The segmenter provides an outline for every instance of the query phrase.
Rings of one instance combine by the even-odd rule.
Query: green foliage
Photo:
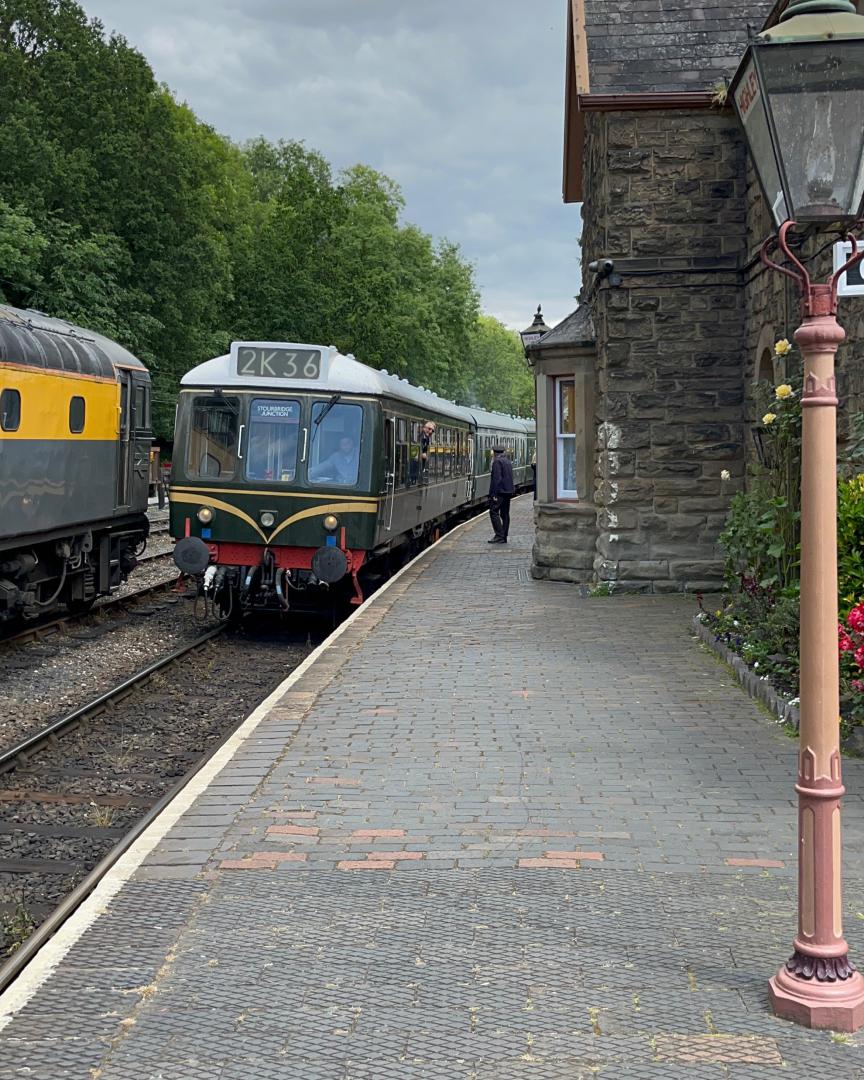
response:
[[[747,492],[740,492],[733,497],[725,526],[719,538],[726,552],[726,580],[734,587],[742,577],[753,580],[761,589],[797,589],[799,553],[798,527],[800,511],[791,510],[786,496],[772,494],[770,486],[762,479],[756,479]]]
[[[780,388],[763,387],[765,413],[760,433],[762,451],[760,464],[754,469],[746,491],[734,495],[725,527],[719,539],[726,552],[726,577],[733,589],[741,578],[750,579],[761,588],[773,591],[798,590],[800,546],[800,499],[801,413],[800,396],[795,387],[784,384]]]
[[[22,946],[33,932],[36,926],[35,922],[22,897],[16,905],[14,911],[3,916],[0,926],[0,932],[2,932],[4,954],[9,957]]]
[[[843,617],[849,609],[864,597],[864,473],[842,481],[838,484],[838,516],[837,520],[838,544],[838,577],[840,612]]]
[[[325,158],[295,140],[271,144],[260,138],[238,148],[200,121],[156,82],[146,59],[120,36],[110,36],[72,0],[0,0],[0,297],[18,306],[33,306],[100,331],[125,344],[149,366],[154,380],[154,425],[159,436],[169,435],[180,376],[196,363],[224,351],[235,338],[290,339],[332,343],[372,365],[386,368],[449,397],[508,412],[527,412],[532,385],[514,337],[492,320],[478,321],[479,301],[472,270],[455,247],[401,221],[405,200],[392,180],[360,164],[335,177]]]

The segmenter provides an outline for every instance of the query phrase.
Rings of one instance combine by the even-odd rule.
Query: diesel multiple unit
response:
[[[28,615],[62,604],[72,609],[84,609],[121,582],[135,565],[135,553],[147,539],[148,454],[151,440],[149,414],[150,378],[144,366],[121,346],[97,334],[33,311],[24,311],[0,304],[0,622]]]
[[[512,460],[517,489],[531,485],[535,440],[534,422],[456,405],[383,371],[379,372],[328,346],[240,341],[226,354],[196,367],[183,377],[178,411],[170,496],[170,518],[177,565],[186,573],[203,574],[204,588],[225,616],[258,607],[288,608],[305,592],[342,586],[359,603],[363,596],[358,571],[429,537],[444,523],[481,503],[488,495],[492,446],[505,445]]]

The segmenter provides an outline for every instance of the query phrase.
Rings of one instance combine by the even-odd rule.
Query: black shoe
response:
[[[496,537],[486,542],[492,544],[497,544],[506,543],[506,540]]]

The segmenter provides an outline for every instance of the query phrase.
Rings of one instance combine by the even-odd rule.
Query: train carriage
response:
[[[477,434],[512,444],[517,484],[530,483],[529,448],[534,423],[463,408],[385,372],[376,371],[331,347],[282,343],[235,343],[228,354],[195,367],[182,380],[169,499],[177,565],[185,572],[203,574],[205,587],[225,615],[259,607],[290,607],[311,590],[348,587],[357,603],[363,598],[359,570],[410,544],[423,542],[440,524],[472,507],[488,493],[488,477],[477,471],[484,460]]]
[[[150,442],[150,380],[145,366],[117,343],[65,321],[0,304],[0,622],[34,614],[61,604],[80,610],[123,581],[135,565],[135,554],[147,539],[148,461]]]

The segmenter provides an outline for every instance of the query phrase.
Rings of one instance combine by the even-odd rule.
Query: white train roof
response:
[[[415,406],[423,413],[431,413],[473,423],[477,426],[524,433],[534,431],[534,420],[523,420],[470,407],[459,406],[423,388],[416,387],[398,376],[374,369],[358,361],[353,356],[340,353],[334,346],[280,342],[255,342],[251,343],[233,343],[231,352],[197,365],[182,377],[181,386],[185,388],[215,387],[241,389],[315,391],[332,394],[338,392],[395,398]],[[321,368],[318,378],[274,378],[257,375],[238,374],[237,347],[244,344],[265,348],[303,351],[312,350],[321,352]]]

